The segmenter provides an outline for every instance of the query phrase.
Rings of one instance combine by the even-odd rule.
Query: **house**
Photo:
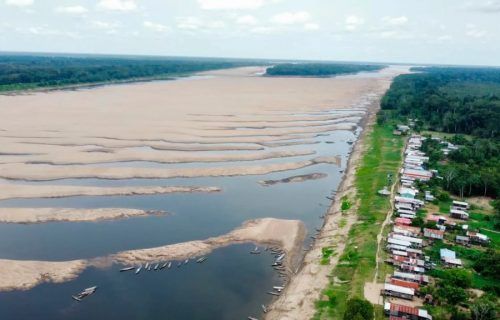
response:
[[[440,257],[443,262],[445,258],[456,258],[456,253],[453,251],[445,248],[441,248],[440,251]]]
[[[402,133],[407,133],[410,129],[410,127],[406,125],[402,125],[401,124],[397,125],[397,130],[401,132]]]
[[[469,245],[470,241],[469,237],[465,236],[463,236],[457,235],[455,239],[455,242],[462,245],[467,245],[465,246]]]
[[[469,218],[469,214],[466,212],[460,209],[457,209],[453,207],[450,209],[450,213],[451,217],[458,219],[464,220],[468,220]]]
[[[485,235],[480,233],[467,231],[467,235],[469,238],[471,243],[474,243],[482,245],[488,245],[490,241],[490,239]]]
[[[425,191],[425,200],[428,201],[434,201],[435,199],[435,197],[429,192],[431,191]]]
[[[384,287],[381,291],[381,295],[396,297],[409,300],[413,300],[415,293],[414,289],[398,286],[386,283],[385,282]]]
[[[459,268],[462,267],[462,263],[461,259],[453,258],[445,258],[444,260],[444,264],[448,267],[455,267]]]
[[[415,283],[424,284],[428,284],[429,280],[428,276],[410,273],[401,272],[399,271],[395,271],[392,277],[395,278],[402,279],[406,281],[417,282]]]
[[[395,255],[393,256],[392,257],[392,263],[397,266],[406,265],[412,266],[423,267],[425,266],[425,261],[423,260],[412,258],[405,257],[403,256]]]
[[[390,244],[392,244],[406,247],[410,247],[412,245],[411,242],[402,240],[389,237],[387,241]]]
[[[393,232],[397,234],[401,234],[407,236],[413,236],[415,237],[420,235],[420,229],[416,227],[397,226],[397,225],[393,227]]]
[[[433,175],[432,172],[425,170],[405,169],[404,170],[403,174],[406,176],[411,177],[417,180],[423,181],[427,181],[431,179]]]
[[[443,261],[446,266],[451,267],[460,267],[463,265],[462,264],[461,260],[456,258],[456,253],[453,251],[445,248],[441,248],[443,249],[440,249],[440,255],[441,261]]]
[[[412,222],[411,219],[405,218],[398,217],[400,218],[396,218],[395,221],[396,225],[411,225]]]
[[[421,247],[423,244],[423,240],[419,238],[411,237],[393,233],[391,233],[390,236],[394,239],[396,239],[410,242],[413,245],[411,246]]]
[[[432,215],[427,217],[427,221],[433,221],[437,223],[435,224],[444,224],[447,220],[447,218],[443,216],[439,215]]]
[[[418,283],[410,281],[407,281],[395,278],[391,278],[390,281],[391,284],[395,285],[409,288],[414,289],[416,293],[418,293],[420,288],[420,286]]]
[[[396,205],[399,204],[409,204],[413,206],[413,208],[419,208],[423,206],[424,206],[424,202],[421,200],[417,199],[407,198],[399,196],[396,196],[395,199]]]
[[[460,210],[465,210],[469,209],[469,204],[466,202],[459,201],[453,200],[452,204],[452,208],[453,207]]]
[[[384,303],[384,311],[386,315],[390,316],[390,319],[397,320],[403,319],[406,320],[432,320],[432,316],[428,314],[428,313],[425,309],[421,309],[397,304],[388,302]]]
[[[412,203],[396,202],[395,206],[397,210],[402,209],[409,210],[413,211],[414,205]]]
[[[400,214],[416,215],[416,212],[413,210],[401,208],[399,209],[397,209],[397,213]]]
[[[418,194],[418,190],[411,188],[401,187],[398,192],[402,197],[409,198],[413,198]]]
[[[432,229],[424,228],[424,237],[426,237],[428,238],[442,240],[444,236],[444,231]]]
[[[399,269],[402,271],[406,271],[412,273],[418,273],[422,274],[426,272],[425,268],[417,266],[405,264],[403,264],[399,266]]]

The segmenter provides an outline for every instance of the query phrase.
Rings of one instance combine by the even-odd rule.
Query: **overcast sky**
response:
[[[0,51],[18,51],[94,53],[269,58],[396,62],[500,65],[500,0],[125,0],[0,0]]]

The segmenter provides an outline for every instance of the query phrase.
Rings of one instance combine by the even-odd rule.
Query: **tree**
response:
[[[372,304],[367,300],[355,297],[348,300],[347,303],[346,310],[343,317],[344,320],[360,319],[365,320],[374,320],[374,309]]]
[[[468,299],[468,295],[466,291],[462,288],[454,286],[447,284],[443,285],[445,286],[438,288],[437,292],[440,298],[446,300],[449,304],[454,305],[464,302]]]
[[[481,297],[474,302],[470,307],[472,319],[475,320],[492,320],[497,319],[497,314],[495,306],[495,303],[485,297]]]

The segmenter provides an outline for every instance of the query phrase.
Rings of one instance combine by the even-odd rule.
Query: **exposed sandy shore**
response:
[[[11,161],[17,163],[21,162],[30,163],[37,163],[58,165],[79,164],[88,164],[118,162],[145,161],[160,163],[206,162],[246,161],[250,161],[299,156],[313,155],[315,151],[309,150],[288,150],[256,153],[226,154],[193,154],[193,152],[172,152],[155,150],[139,153],[136,151],[128,149],[116,149],[109,152],[89,152],[87,149],[82,151],[75,150],[75,152],[69,153],[64,152],[56,154],[50,154],[17,156],[13,159],[3,159],[2,162],[7,163]]]
[[[296,320],[311,319],[315,313],[315,302],[320,300],[322,290],[326,288],[330,280],[328,276],[341,255],[345,247],[345,240],[350,229],[357,219],[355,214],[356,204],[351,208],[346,216],[342,216],[340,208],[342,197],[346,196],[352,199],[356,197],[356,189],[354,185],[356,171],[363,153],[367,150],[366,139],[375,121],[375,115],[380,103],[380,97],[388,88],[392,79],[388,78],[381,86],[378,92],[379,98],[373,102],[366,119],[363,133],[356,143],[350,156],[344,178],[335,195],[334,200],[326,215],[323,226],[312,247],[305,256],[300,270],[293,277],[282,295],[271,304],[270,311],[266,314],[265,319],[272,320]],[[332,247],[337,254],[330,258],[330,265],[320,265],[323,247]],[[341,218],[345,218],[345,223],[340,224]]]
[[[294,176],[289,177],[278,180],[262,180],[258,182],[263,186],[271,186],[276,184],[287,183],[291,183],[302,182],[310,180],[315,180],[325,178],[329,175],[322,173],[313,173],[309,174]]]
[[[27,224],[53,222],[60,222],[64,221],[71,222],[85,222],[107,220],[121,219],[133,217],[152,215],[165,214],[165,212],[157,211],[149,211],[136,209],[120,208],[107,208],[87,209],[65,208],[0,208],[0,223],[12,223]]]
[[[278,245],[291,256],[298,253],[304,239],[306,232],[305,228],[302,222],[298,220],[285,220],[269,218],[246,221],[240,228],[234,230],[227,234],[220,236],[207,239],[187,242],[154,248],[121,252],[110,257],[115,262],[125,264],[137,264],[161,260],[179,260],[197,256],[205,255],[218,248],[237,243],[253,242],[259,244]]]
[[[0,259],[0,268],[2,272],[0,279],[0,291],[19,290],[26,290],[44,282],[62,282],[74,279],[88,266],[105,267],[109,266],[113,263],[130,264],[135,265],[147,262],[174,260],[181,260],[207,254],[216,249],[238,243],[252,242],[263,245],[277,245],[287,252],[287,261],[294,261],[294,257],[299,253],[306,233],[305,227],[301,221],[295,220],[285,220],[269,218],[246,221],[242,226],[224,235],[203,240],[192,241],[153,248],[133,250],[116,253],[106,257],[102,257],[89,260],[78,260],[58,262],[10,260]]]
[[[54,185],[37,185],[15,184],[0,184],[0,200],[19,198],[52,198],[78,196],[106,196],[129,195],[143,195],[164,194],[175,193],[198,192],[204,192],[208,193],[222,191],[217,187],[183,186],[157,186],[135,187],[104,187],[82,186]]]
[[[86,260],[77,260],[60,262],[12,260],[0,259],[0,270],[2,270],[2,277],[0,277],[0,291],[23,290],[27,290],[32,288],[39,284],[46,282],[60,283],[71,280],[78,276],[87,266]]]
[[[112,179],[155,178],[170,178],[213,177],[220,177],[250,175],[259,175],[282,171],[299,169],[317,164],[328,163],[334,164],[338,161],[336,157],[317,157],[310,160],[296,162],[274,163],[263,165],[224,167],[192,168],[167,168],[163,169],[159,168],[131,167],[93,167],[81,165],[67,166],[62,166],[26,164],[19,163],[11,164],[3,164],[0,168],[0,178],[15,180],[27,180],[36,181],[53,180],[69,178],[89,178]]]

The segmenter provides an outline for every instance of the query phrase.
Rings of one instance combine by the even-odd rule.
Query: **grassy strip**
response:
[[[363,297],[363,289],[366,281],[372,281],[376,265],[377,235],[380,230],[380,226],[390,208],[389,198],[379,196],[376,192],[388,184],[388,174],[391,173],[393,177],[397,176],[401,160],[401,154],[404,144],[404,138],[392,135],[392,130],[390,126],[376,124],[366,141],[369,148],[363,156],[360,166],[356,174],[356,184],[359,207],[357,211],[359,222],[352,227],[349,233],[346,247],[340,258],[339,264],[333,269],[332,278],[336,277],[342,281],[349,281],[341,284],[330,283],[323,293],[325,297],[317,303],[317,312],[314,319],[342,319],[348,298],[354,296]],[[376,314],[381,314],[380,310]]]

